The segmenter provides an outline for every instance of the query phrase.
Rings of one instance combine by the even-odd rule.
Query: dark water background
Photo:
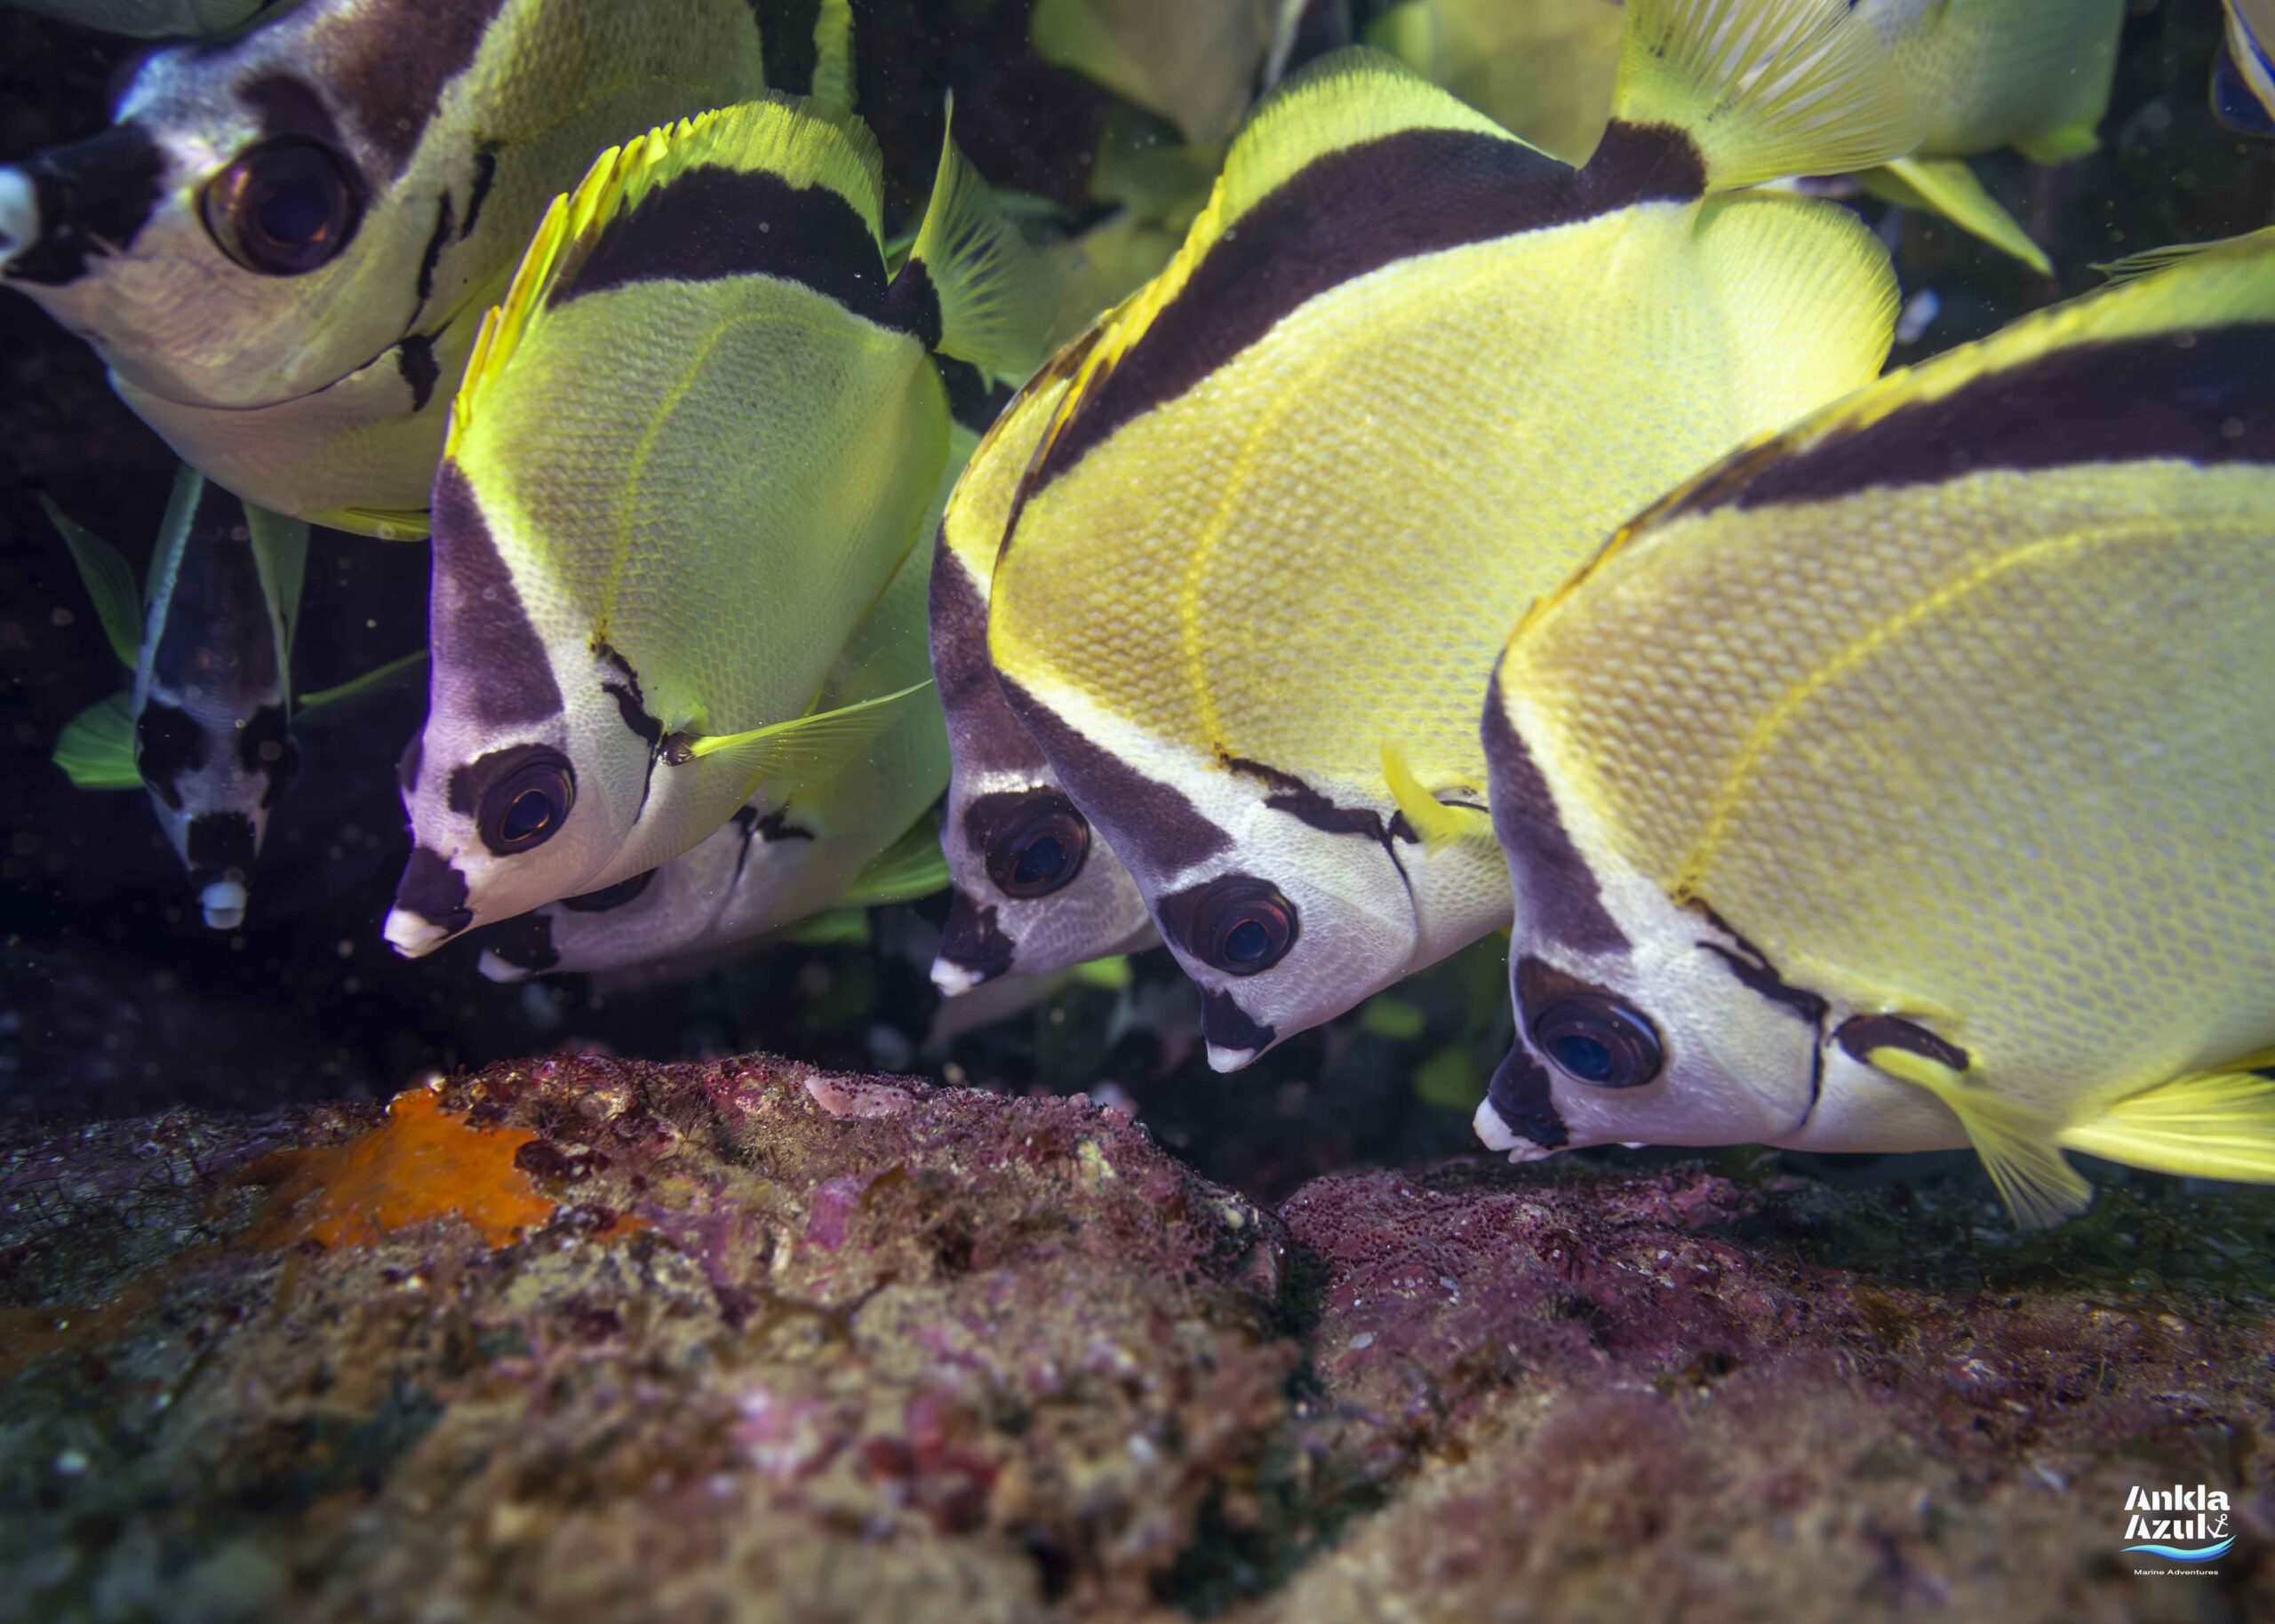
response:
[[[1236,1078],[1213,1076],[1193,1044],[1193,996],[1162,953],[1135,959],[1132,987],[1069,986],[984,1029],[927,1043],[940,1001],[925,976],[938,903],[878,912],[867,944],[762,947],[689,977],[491,984],[476,975],[468,943],[415,963],[397,959],[378,934],[408,843],[390,766],[421,718],[416,684],[368,704],[343,724],[300,730],[304,768],[272,821],[244,929],[209,932],[142,793],[76,792],[46,758],[59,728],[123,681],[63,547],[33,501],[41,490],[142,565],[173,476],[174,458],[109,392],[94,356],[23,299],[0,289],[0,1110],[61,1118],[392,1094],[422,1071],[571,1047],[665,1058],[765,1048],[835,1066],[912,1070],[1016,1090],[1113,1089],[1201,1170],[1269,1197],[1325,1168],[1469,1149],[1468,1109],[1507,1035],[1497,939],[1398,989],[1395,1005],[1300,1037]],[[1906,214],[1889,225],[1905,291],[1934,289],[1942,314],[1901,362],[1987,331],[2019,313],[2096,282],[2090,265],[2151,246],[2234,235],[2275,218],[2275,155],[2221,131],[2206,109],[2205,85],[2219,20],[2216,0],[2135,0],[2101,151],[2058,171],[2032,171],[2010,154],[1978,162],[1978,171],[2056,260],[2060,282],[2044,280],[1935,219]],[[861,110],[881,127],[897,210],[920,201],[937,151],[940,92],[956,90],[959,138],[991,180],[1076,205],[1105,96],[1025,54],[1025,0],[886,0],[862,4]],[[307,692],[355,675],[424,642],[426,550],[318,531],[311,550],[296,687]],[[108,76],[137,44],[0,10],[0,160],[102,128]]]

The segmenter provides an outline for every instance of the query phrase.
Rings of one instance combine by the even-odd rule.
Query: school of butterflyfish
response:
[[[243,920],[267,814],[294,769],[291,648],[310,523],[432,544],[427,650],[296,706],[303,717],[404,669],[426,670],[430,707],[397,769],[413,843],[384,934],[411,956],[475,931],[491,977],[627,967],[754,941],[827,910],[952,892],[933,976],[946,994],[1162,943],[1199,989],[1209,1062],[1227,1072],[1483,936],[1505,932],[1517,1037],[1475,1116],[1484,1142],[1521,1159],[1607,1142],[1886,1150],[1973,1146],[2020,1222],[2055,1222],[2088,1198],[2065,1150],[2177,1174],[2275,1181],[2275,231],[2135,255],[2095,291],[1910,369],[1884,372],[1899,295],[1883,242],[1812,176],[1945,218],[2043,272],[2048,259],[1967,163],[2002,146],[2053,163],[2092,149],[2116,64],[2121,0],[1408,0],[1363,30],[1317,0],[1037,0],[1033,48],[1106,86],[1165,136],[1098,135],[1093,220],[1054,237],[1020,221],[948,139],[910,231],[889,235],[880,146],[853,107],[858,27],[845,0],[812,5],[805,84],[774,89],[746,0],[306,0],[256,5],[40,0],[96,27],[215,35],[141,58],[104,133],[0,170],[4,276],[96,347],[119,394],[186,462],[144,587],[109,545],[54,512],[132,686],[73,721],[55,753],[83,786],[145,785],[214,927]],[[2239,132],[2275,133],[2264,0],[2229,0],[2211,99]]]

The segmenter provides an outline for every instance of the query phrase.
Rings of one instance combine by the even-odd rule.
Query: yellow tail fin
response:
[[[1984,1089],[1968,1085],[1960,1074],[1932,1059],[1907,1050],[1884,1047],[1865,1055],[1867,1063],[1892,1077],[1921,1087],[1941,1101],[1958,1118],[2017,1225],[2024,1229],[2048,1229],[2084,1211],[2090,1201],[2090,1185],[2063,1159],[2055,1140],[2069,1141],[2053,1121]]]
[[[2275,1182],[2275,1079],[2251,1068],[2275,1065],[2275,1050],[2245,1057],[2228,1069],[2185,1075],[2113,1104],[2103,1117],[2063,1129],[2059,1138],[2067,1147],[2134,1166],[2179,1174],[2257,1182]]]
[[[1688,132],[1705,160],[1709,189],[1723,190],[1787,176],[1854,171],[1911,154],[1925,137],[1922,114],[1896,74],[1878,35],[1848,0],[1626,0],[1626,19],[1612,115],[1630,124],[1672,124]]]

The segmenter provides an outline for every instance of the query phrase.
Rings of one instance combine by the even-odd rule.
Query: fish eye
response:
[[[1185,912],[1187,926],[1184,934],[1188,948],[1212,967],[1230,975],[1247,976],[1269,969],[1285,956],[1298,935],[1298,915],[1293,904],[1270,883],[1246,876],[1233,876],[1205,886]]]
[[[1534,1046],[1571,1079],[1596,1087],[1624,1088],[1645,1085],[1657,1077],[1663,1063],[1663,1049],[1656,1031],[1647,1018],[1619,1000],[1597,992],[1576,992],[1555,999],[1531,1019],[1529,1031]]]
[[[478,828],[484,843],[495,855],[510,855],[535,848],[555,834],[575,802],[574,772],[566,760],[549,749],[538,749],[483,792],[478,814]]]
[[[1005,896],[1023,899],[1046,896],[1064,888],[1082,870],[1088,853],[1091,832],[1086,817],[1062,795],[1046,793],[1031,798],[1010,813],[989,835],[986,857],[988,877]]]
[[[352,238],[361,218],[360,187],[344,160],[329,147],[301,137],[277,137],[248,147],[204,185],[201,210],[209,234],[229,258],[246,269],[264,275],[291,276],[312,272],[336,259]]]

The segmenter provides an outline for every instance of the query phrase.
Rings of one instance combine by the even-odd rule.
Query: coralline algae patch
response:
[[[2051,1235],[2011,1240],[1977,1190],[1846,1189],[1700,1168],[1508,1167],[1482,1162],[1321,1178],[1269,1212],[1193,1174],[1125,1114],[1082,1099],[1010,1097],[750,1057],[692,1066],[561,1056],[491,1069],[396,1102],[245,1119],[183,1113],[0,1142],[1,1336],[36,1331],[0,1376],[0,1594],[42,1620],[403,1618],[405,1596],[448,1617],[593,1624],[651,1620],[1290,1624],[1308,1620],[1907,1620],[1922,1612],[2095,1624],[2275,1613],[2275,1341],[2264,1291],[2275,1194],[2208,1200],[2112,1182],[2087,1216]],[[2144,1589],[2118,1556],[2130,1485],[2180,1480],[2230,1494],[2239,1538],[2214,1583]]]
[[[440,1093],[418,1087],[395,1097],[380,1126],[337,1145],[274,1151],[247,1166],[236,1182],[268,1189],[272,1199],[238,1240],[246,1246],[274,1250],[312,1239],[330,1249],[368,1243],[421,1222],[453,1215],[472,1225],[492,1248],[510,1244],[555,1214],[556,1205],[539,1195],[515,1157],[539,1136],[527,1131],[477,1126],[445,1110]]]

